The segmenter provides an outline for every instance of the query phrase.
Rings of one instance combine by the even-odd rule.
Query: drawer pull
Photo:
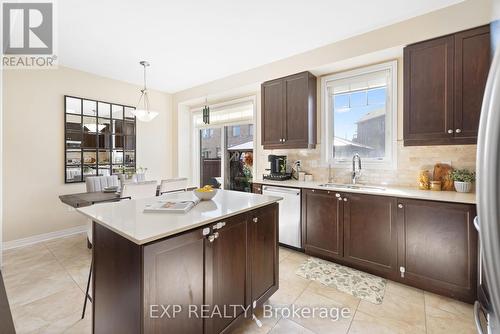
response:
[[[403,204],[398,204],[398,208],[401,208],[399,209],[403,208]]]
[[[257,223],[258,222],[258,218],[256,217],[255,217],[252,219],[254,223]]]

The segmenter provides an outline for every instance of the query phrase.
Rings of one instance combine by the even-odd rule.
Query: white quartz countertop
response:
[[[314,181],[310,182],[293,180],[279,181],[275,181],[259,179],[254,179],[252,182],[267,185],[312,189],[336,191],[340,193],[354,193],[367,194],[405,198],[426,200],[458,203],[471,204],[475,204],[476,200],[475,193],[459,193],[455,191],[442,191],[420,190],[417,188],[376,185],[384,188],[384,190],[376,189],[354,189],[339,187],[321,187],[320,185],[327,182]]]
[[[97,204],[77,209],[82,214],[137,244],[144,244],[182,232],[190,230],[232,216],[277,202],[282,198],[274,196],[265,196],[233,191],[219,190],[212,201],[202,201],[186,213],[143,213],[145,206],[160,200],[190,200],[196,198],[191,191],[181,193],[167,194],[158,197],[138,200],[123,200],[119,202]]]

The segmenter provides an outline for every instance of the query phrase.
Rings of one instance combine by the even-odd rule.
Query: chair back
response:
[[[89,192],[95,192],[102,191],[107,187],[116,186],[120,186],[120,183],[117,175],[113,175],[109,176],[92,176],[86,177],[85,181],[86,183],[86,191]]]
[[[175,178],[171,179],[166,179],[161,181],[160,188],[160,194],[166,193],[167,192],[186,191],[186,190],[188,186],[188,179],[186,178]]]
[[[124,197],[129,197],[133,199],[151,198],[156,196],[157,186],[157,181],[146,181],[148,182],[132,183],[126,183],[123,185],[121,197],[126,198]]]

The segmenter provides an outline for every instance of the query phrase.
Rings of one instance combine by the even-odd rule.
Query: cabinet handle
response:
[[[343,201],[346,202],[349,200],[347,198],[343,198]]]
[[[401,266],[400,269],[400,274],[401,278],[404,278],[405,276],[405,267]]]
[[[213,242],[219,237],[219,233],[217,232],[213,233],[212,235],[208,236],[208,241],[212,243]]]
[[[338,193],[337,193],[334,195],[338,198],[339,198],[342,196]]]
[[[456,133],[460,133],[463,131],[460,129],[456,129],[455,131]]]
[[[204,228],[202,231],[202,235],[205,236],[209,234],[210,234],[210,229],[208,228]]]
[[[452,129],[448,129],[447,133],[448,131],[448,134],[452,134],[453,132],[453,130]]]
[[[217,224],[213,226],[213,230],[216,230],[220,229],[226,225],[226,223],[224,222],[218,222]]]
[[[287,141],[285,140],[287,139],[283,138],[283,142]]]
[[[340,197],[338,197],[338,201],[342,201],[343,199]]]
[[[256,217],[255,217],[252,219],[254,223],[257,223],[258,222],[258,218]]]
[[[315,192],[314,188],[313,190],[312,188],[312,192]]]
[[[398,204],[398,208],[401,208],[399,209],[403,208],[403,205],[402,204]]]

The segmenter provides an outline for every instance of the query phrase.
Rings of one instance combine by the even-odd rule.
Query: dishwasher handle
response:
[[[279,187],[263,186],[262,189],[263,192],[266,191],[277,193],[287,194],[300,195],[300,189],[287,188]]]

